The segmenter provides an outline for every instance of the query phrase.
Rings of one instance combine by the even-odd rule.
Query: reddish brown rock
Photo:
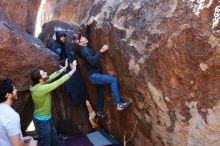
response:
[[[63,0],[59,1],[55,0],[46,0],[48,1],[42,0],[40,10],[42,13],[39,18],[39,22],[38,22],[40,27],[44,25],[43,24],[52,20],[60,20],[65,22],[68,23],[79,25],[84,18],[88,15],[88,9],[89,11],[91,4],[95,1],[93,0],[85,0],[81,1],[75,0]]]
[[[180,145],[184,146],[203,145],[209,145],[218,146],[219,142],[220,134],[219,130],[220,104],[219,100],[220,96],[219,90],[220,86],[219,35],[219,2],[210,0],[204,2],[197,0],[186,0],[150,1],[138,0],[132,1],[128,0],[112,1],[114,0],[81,1],[77,3],[69,0],[62,1],[48,0],[43,7],[45,13],[42,13],[42,20],[41,25],[49,20],[59,19],[74,24],[80,24],[84,18],[92,15],[96,15],[96,27],[93,28],[92,39],[94,49],[98,50],[105,43],[109,44],[110,48],[108,52],[103,57],[102,61],[104,72],[115,75],[119,77],[121,93],[123,97],[132,100],[132,105],[128,110],[121,112],[116,111],[109,88],[107,90],[105,101],[105,111],[108,115],[108,119],[101,121],[104,127],[117,138],[123,141],[123,135],[126,139],[133,135],[128,144],[132,146],[159,145]],[[90,92],[93,98],[92,103],[96,103],[94,91],[94,86],[89,85]]]
[[[28,34],[20,31],[14,24],[9,22],[1,15],[0,20],[0,28],[1,32],[0,37],[1,38],[0,45],[0,50],[1,54],[0,63],[1,72],[0,77],[1,79],[5,78],[9,78],[14,81],[19,94],[18,99],[14,106],[17,111],[21,114],[22,129],[24,130],[30,122],[32,117],[33,107],[32,102],[29,91],[29,87],[31,84],[30,75],[36,68],[41,68],[49,72],[53,71],[57,68],[58,62],[56,57],[53,53],[46,49],[42,42]]]
[[[7,19],[13,22],[19,26],[23,31],[27,31],[28,33],[33,34],[35,29],[35,25],[37,16],[37,14],[40,4],[40,0],[13,0],[13,2],[11,1],[5,0],[1,0],[0,3],[0,7],[3,11]]]
[[[113,74],[119,77],[121,93],[123,97],[131,99],[133,102],[131,107],[127,110],[123,112],[117,112],[110,93],[109,88],[105,100],[105,111],[108,115],[108,119],[102,121],[105,128],[122,141],[125,134],[127,139],[133,132],[135,125],[137,124],[134,135],[127,145],[139,145],[137,146],[153,145],[220,145],[218,141],[220,134],[218,130],[219,104],[220,95],[219,90],[220,84],[219,55],[218,6],[218,1],[206,1],[206,3],[198,1],[193,2],[189,0],[183,1],[179,0],[159,1],[145,1],[141,0],[133,1],[107,1],[99,0],[92,3],[87,14],[96,16],[97,23],[93,30],[92,36],[93,46],[97,51],[105,42],[111,47],[102,60],[105,73]],[[60,13],[59,17],[68,22],[75,23],[73,16],[69,17],[69,12]],[[79,16],[89,6],[85,4],[75,15]],[[94,96],[94,90],[89,84],[90,93]],[[95,97],[91,102],[96,103]],[[68,6],[61,5],[63,9]]]
[[[204,8],[198,16],[193,13],[193,9],[185,3],[180,1],[158,2],[143,2],[129,3],[125,6],[126,2],[117,4],[118,8],[114,16],[109,23],[108,19],[101,13],[97,14],[100,19],[93,35],[94,42],[94,47],[98,48],[100,44],[109,43],[110,47],[109,53],[105,58],[103,64],[107,72],[114,70],[116,74],[120,79],[123,96],[132,98],[133,102],[133,106],[125,113],[117,117],[111,109],[107,108],[107,112],[111,111],[109,115],[113,117],[109,121],[115,121],[111,124],[107,123],[106,127],[114,134],[121,138],[125,134],[121,131],[129,129],[130,136],[136,120],[138,121],[137,132],[134,136],[133,144],[131,140],[130,145],[167,145],[218,145],[218,143],[211,139],[218,139],[220,133],[216,131],[211,134],[211,129],[220,125],[212,118],[220,116],[215,112],[217,112],[220,95],[218,89],[220,86],[218,52],[218,48],[219,42],[216,42],[219,32],[212,28],[213,20],[213,11],[216,7],[216,4],[210,2],[210,6],[208,10]],[[193,8],[197,9],[196,5],[192,4]],[[203,137],[209,137],[210,139],[204,139]],[[103,11],[108,7],[104,6]]]

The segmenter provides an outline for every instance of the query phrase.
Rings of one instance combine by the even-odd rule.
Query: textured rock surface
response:
[[[23,31],[27,31],[29,33],[33,34],[35,27],[37,12],[40,5],[40,0],[2,0],[0,2],[0,7],[3,11],[6,17],[11,21],[18,25]]]
[[[41,22],[40,26],[43,26],[44,22],[47,22],[53,20],[60,20],[64,21],[68,23],[76,24],[80,24],[87,14],[88,10],[89,10],[91,5],[94,1],[95,0],[85,0],[81,1],[77,0],[55,0],[41,0],[41,6],[40,8],[43,14],[39,17]]]
[[[220,119],[220,94],[219,90],[220,86],[220,59],[219,24],[219,7],[220,3],[216,0],[208,0],[204,1],[198,0],[156,0],[152,1],[146,0],[94,0],[78,1],[64,0],[60,1],[50,0],[42,0],[43,3],[40,27],[47,21],[56,19],[63,20],[69,23],[80,24],[82,20],[87,18],[92,15],[96,15],[97,24],[93,29],[92,39],[94,48],[99,49],[103,44],[108,43],[110,47],[109,51],[104,56],[102,61],[105,73],[112,74],[119,77],[122,96],[133,101],[132,105],[128,110],[121,112],[116,111],[109,89],[107,90],[105,100],[105,111],[108,115],[107,119],[102,121],[104,127],[116,137],[122,141],[124,135],[128,138],[133,133],[133,129],[135,129],[134,135],[128,145],[142,146],[149,145],[165,145],[182,146],[207,145],[218,146],[220,135],[219,127]],[[12,77],[20,69],[12,70],[15,66],[7,70]],[[21,78],[12,78],[14,79],[26,85],[27,80],[21,80]],[[94,88],[89,86],[91,95],[94,95]],[[16,17],[7,17],[16,22]],[[94,105],[96,103],[95,96],[92,96]],[[3,44],[0,45],[3,48],[9,44]],[[13,45],[19,41],[11,41]],[[0,38],[4,41],[4,36]],[[1,68],[6,68],[1,64]],[[5,28],[4,24],[0,26]],[[21,40],[18,44],[22,44]],[[9,47],[17,48],[13,46]]]
[[[93,38],[98,42],[94,46],[107,41],[112,49],[103,64],[109,64],[110,59],[113,65],[112,68],[120,78],[123,95],[128,97],[132,97],[134,105],[127,115],[128,124],[125,124],[124,129],[132,129],[135,119],[138,119],[138,125],[136,133],[134,137],[133,145],[145,145],[149,139],[149,145],[220,145],[216,140],[220,134],[218,130],[213,131],[213,127],[218,127],[218,116],[216,109],[218,109],[220,80],[219,59],[219,42],[215,42],[218,38],[218,31],[212,29],[213,19],[213,10],[218,6],[214,2],[210,5],[209,9],[205,8],[198,16],[194,14],[192,9],[186,2],[180,1],[168,1],[164,2],[160,1],[148,2],[144,1],[131,4],[127,2],[116,4],[107,3],[101,10],[105,11],[108,5],[113,6],[115,14],[108,20],[102,19],[102,13],[99,13],[99,21],[97,30]],[[133,120],[129,120],[131,111],[135,111]],[[116,124],[112,124],[111,132],[118,134],[114,128]],[[110,69],[106,65],[106,73]],[[122,125],[119,120],[119,125]],[[124,135],[122,133],[118,136]],[[210,116],[213,118],[211,121]]]
[[[93,47],[98,49],[104,44],[108,42],[110,49],[103,58],[103,66],[106,73],[113,74],[119,77],[122,96],[130,98],[133,102],[132,107],[126,111],[122,112],[117,112],[108,89],[105,102],[105,111],[108,115],[108,119],[102,123],[113,135],[122,140],[125,133],[127,139],[132,133],[137,120],[137,126],[133,138],[128,144],[141,146],[148,145],[219,145],[220,132],[218,129],[219,125],[220,71],[219,30],[218,22],[219,18],[219,2],[216,0],[198,1],[200,0],[170,0],[166,1],[158,0],[154,1],[142,0],[96,0],[86,4],[79,3],[79,10],[75,13],[67,12],[59,13],[59,18],[72,23],[79,23],[75,18],[82,15],[87,16],[96,15],[97,20],[97,24],[93,31]],[[64,1],[62,6],[56,4],[52,7],[53,11],[52,16],[57,15],[56,11],[70,6],[71,1]],[[85,10],[89,11],[85,14]]]

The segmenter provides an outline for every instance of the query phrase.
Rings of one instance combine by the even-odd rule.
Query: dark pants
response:
[[[38,142],[38,146],[61,146],[61,143],[58,138],[57,134],[56,129],[52,120],[52,119],[45,121],[39,120],[33,117],[33,121],[35,126],[36,131],[39,137]]]
[[[97,112],[101,112],[103,108],[104,94],[104,86],[102,85],[109,85],[111,86],[111,90],[114,98],[115,103],[118,104],[121,102],[121,97],[119,93],[118,85],[118,81],[116,77],[109,75],[102,74],[96,73],[92,73],[94,74],[89,75],[89,79],[93,85],[94,84],[95,84],[97,88],[98,98],[97,108]]]
[[[89,96],[85,85],[80,73],[79,69],[78,68],[72,76],[71,76],[69,80],[68,80],[63,84],[64,88],[68,95],[68,97],[70,100],[72,105],[75,106],[79,105],[85,102],[86,99],[89,99]],[[67,70],[69,71],[63,73],[63,75],[69,72],[71,70]]]

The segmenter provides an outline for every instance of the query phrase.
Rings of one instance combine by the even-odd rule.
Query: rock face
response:
[[[35,29],[36,18],[38,10],[40,5],[40,1],[38,0],[13,0],[13,2],[11,1],[5,0],[1,0],[0,3],[0,7],[3,11],[7,19],[13,22],[19,26],[19,28],[23,30],[24,31],[26,31],[32,35]]]
[[[219,126],[218,118],[220,77],[219,63],[219,47],[217,27],[212,29],[213,21],[213,13],[216,8],[216,3],[210,1],[210,6],[204,5],[199,14],[193,12],[198,9],[197,4],[180,1],[174,1],[170,0],[165,2],[161,1],[155,1],[149,2],[143,1],[114,3],[114,4],[106,2],[101,11],[107,11],[107,19],[102,13],[98,13],[98,23],[93,36],[94,47],[107,42],[110,46],[110,50],[103,62],[104,67],[107,73],[112,69],[119,78],[123,97],[131,97],[133,101],[133,106],[125,113],[121,116],[113,113],[112,109],[107,108],[107,112],[109,111],[112,123],[106,125],[111,132],[122,138],[123,133],[123,129],[129,129],[130,136],[137,119],[138,122],[136,132],[130,145],[197,145],[219,145],[219,142],[215,140],[219,138],[219,131],[214,129]],[[113,10],[106,8],[111,6]],[[92,16],[97,13],[91,13]],[[116,127],[124,127],[121,129]],[[110,15],[114,12],[113,16]]]
[[[108,119],[102,122],[105,128],[109,130],[112,134],[123,141],[123,135],[127,138],[134,133],[132,138],[127,145],[136,145],[140,146],[151,145],[187,145],[191,146],[196,145],[211,145],[215,146],[219,145],[220,132],[218,129],[219,125],[220,97],[219,87],[220,87],[220,58],[218,22],[219,18],[219,2],[208,0],[206,2],[186,0],[169,0],[165,1],[159,0],[154,1],[140,0],[97,0],[84,3],[78,2],[79,11],[62,11],[57,18],[72,23],[79,23],[75,18],[84,15],[81,17],[95,15],[97,20],[96,27],[93,28],[92,39],[92,44],[94,48],[98,50],[103,44],[107,43],[110,47],[109,51],[103,57],[103,67],[105,73],[118,76],[120,80],[120,87],[122,96],[133,101],[132,105],[128,110],[117,113],[109,89],[105,98],[105,111],[108,115]],[[51,7],[52,17],[57,16],[58,10],[71,7],[70,5],[71,1],[65,1],[57,3]],[[47,1],[45,5],[49,5],[54,1]],[[94,95],[93,88],[89,87],[92,95]],[[96,103],[95,98],[92,102]]]
[[[119,78],[121,93],[122,97],[132,100],[132,105],[128,110],[121,112],[116,111],[109,88],[107,90],[105,100],[105,108],[104,112],[108,113],[108,118],[102,121],[103,126],[117,138],[123,141],[124,135],[128,140],[127,145],[136,146],[164,145],[179,146],[209,145],[216,146],[220,145],[219,117],[220,109],[220,65],[219,18],[219,2],[215,0],[199,1],[201,0],[156,0],[152,1],[146,0],[92,0],[80,1],[64,0],[60,1],[50,0],[42,0],[42,10],[40,27],[47,21],[57,19],[66,21],[67,23],[79,24],[85,19],[94,14],[97,21],[92,33],[92,47],[97,50],[105,43],[109,44],[110,48],[108,52],[103,56],[102,62],[105,73],[115,75]],[[11,62],[1,63],[1,68],[4,68],[2,76],[13,76],[20,69],[14,66],[7,68],[6,64]],[[89,84],[89,89],[92,96],[92,101],[95,106],[96,102],[94,91],[94,87]],[[9,44],[1,42],[1,47],[7,50],[8,46],[19,41],[12,41]],[[6,33],[15,35],[2,24],[1,29]],[[26,85],[27,80],[20,80],[24,78],[12,78],[20,83]],[[9,46],[17,49],[5,52],[20,51],[15,46]],[[9,39],[1,38],[6,41],[10,41]],[[25,45],[20,40],[19,44]],[[13,59],[6,55],[2,56]],[[9,18],[17,18],[13,17],[6,16]],[[39,51],[35,53],[40,53],[43,51]],[[74,116],[73,113],[68,115]]]
[[[77,0],[58,0],[60,1],[54,0],[41,0],[41,4],[40,9],[42,12],[44,14],[39,16],[41,22],[40,26],[43,26],[44,22],[47,22],[53,20],[61,20],[68,23],[76,24],[80,24],[82,20],[86,17],[87,13],[90,8],[91,4],[95,1],[93,0],[85,0],[81,1]]]

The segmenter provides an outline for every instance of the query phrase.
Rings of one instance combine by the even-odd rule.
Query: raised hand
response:
[[[77,61],[75,60],[70,64],[71,70],[75,72],[76,71]]]
[[[101,53],[103,53],[109,49],[108,45],[104,45],[100,50]]]
[[[88,21],[87,24],[87,25],[91,25],[94,21],[94,16],[91,16]]]
[[[67,68],[68,66],[68,59],[66,59],[65,62],[65,66],[63,67]]]
[[[64,67],[61,65],[59,65],[60,69],[59,72],[61,73],[65,71],[66,71],[66,70],[68,66],[68,59],[66,59],[65,62],[65,66]]]

